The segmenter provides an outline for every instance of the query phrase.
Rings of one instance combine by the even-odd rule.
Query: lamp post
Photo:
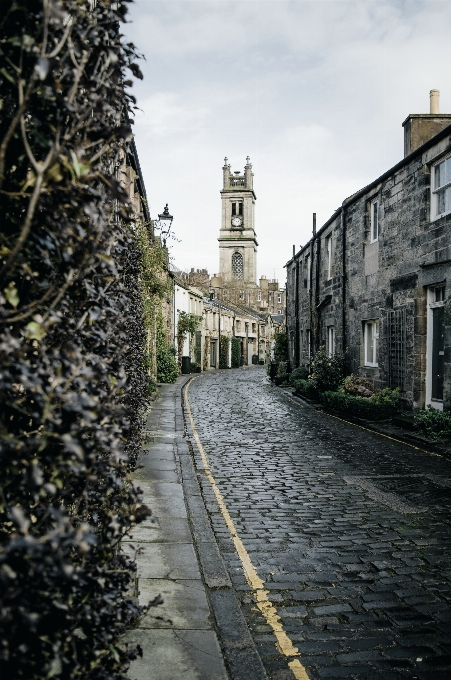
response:
[[[168,204],[166,204],[163,213],[158,215],[158,224],[163,245],[166,246],[166,241],[170,233],[171,228],[173,219],[173,216],[169,214]]]

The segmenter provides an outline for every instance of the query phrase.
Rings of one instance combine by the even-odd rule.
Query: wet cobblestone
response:
[[[299,649],[301,660],[312,680],[331,678],[440,680],[451,677],[451,557],[450,534],[451,461],[370,432],[309,408],[301,408],[271,386],[262,367],[205,374],[190,385],[189,398],[196,426],[210,461],[212,471],[237,530],[281,618],[288,636]],[[246,619],[269,677],[276,680],[292,679],[286,660],[277,651],[272,631],[256,607],[210,485],[197,458],[198,474],[216,538]]]

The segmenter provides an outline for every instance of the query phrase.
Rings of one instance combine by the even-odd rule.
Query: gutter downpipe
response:
[[[321,239],[316,236],[316,213],[314,213],[314,227],[316,247],[316,256],[315,279],[315,302],[316,324],[316,333],[315,344],[316,352],[319,351],[320,345],[320,328],[321,310],[319,309],[320,289],[320,271]]]
[[[316,213],[313,213],[313,234],[312,238],[310,242],[310,261],[309,284],[309,306],[310,344],[310,355],[309,359],[311,360],[315,353],[316,341],[313,334],[313,309],[312,305],[313,293],[313,265],[314,245],[316,238]]]
[[[299,367],[300,363],[300,343],[299,320],[299,298],[300,294],[299,275],[299,258],[294,261],[295,273],[295,289],[294,293],[295,299],[295,351],[294,355],[295,363],[295,367]],[[293,256],[295,256],[295,246],[293,246]],[[288,306],[286,306],[286,316],[288,313]]]
[[[341,212],[342,245],[342,349],[343,355],[345,355],[346,349],[346,279],[346,223],[345,202],[343,202]]]

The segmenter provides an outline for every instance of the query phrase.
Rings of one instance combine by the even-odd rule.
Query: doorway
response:
[[[444,337],[445,333],[444,314],[444,309],[445,289],[444,285],[438,285],[428,288],[427,294],[427,338],[426,361],[426,405],[430,405],[439,410],[443,410],[444,365]]]

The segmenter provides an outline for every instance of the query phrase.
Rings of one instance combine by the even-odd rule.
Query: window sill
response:
[[[366,363],[362,366],[365,368],[379,368],[378,364],[372,364]]]
[[[451,211],[448,211],[448,212],[438,215],[434,217],[431,217],[431,221],[430,219],[431,224],[443,218],[448,216],[451,215]]]

